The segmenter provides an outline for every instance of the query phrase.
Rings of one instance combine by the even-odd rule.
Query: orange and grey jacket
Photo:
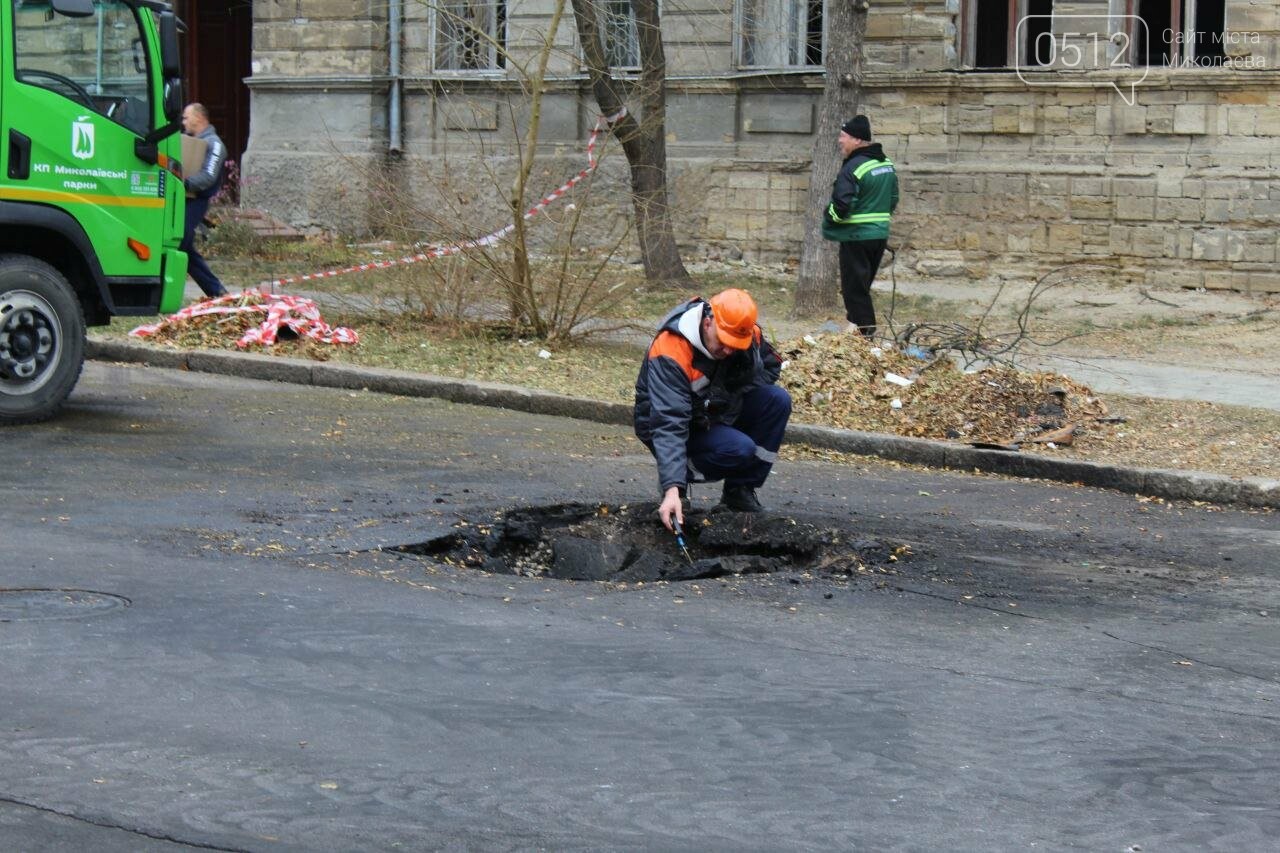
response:
[[[753,387],[775,383],[781,371],[781,359],[756,325],[751,346],[722,360],[713,359],[702,346],[700,331],[702,318],[710,306],[700,296],[677,306],[663,319],[645,357],[635,385],[634,432],[655,456],[662,492],[672,486],[686,486],[690,477],[686,445],[692,430],[708,428],[713,423],[732,424],[740,414],[743,395]]]

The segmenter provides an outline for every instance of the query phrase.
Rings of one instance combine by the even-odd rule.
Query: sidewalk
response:
[[[1145,360],[1105,356],[1075,358],[1057,357],[1042,357],[1026,359],[1023,363],[1034,369],[1066,374],[1099,392],[1184,400],[1194,400],[1280,411],[1280,378],[1237,370],[1209,370]]]

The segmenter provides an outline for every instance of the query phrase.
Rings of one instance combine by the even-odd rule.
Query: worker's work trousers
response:
[[[227,292],[223,284],[212,271],[205,260],[195,248],[195,230],[203,219],[209,206],[209,199],[189,198],[186,202],[184,235],[179,247],[188,256],[188,273],[208,297],[215,297],[223,295]]]
[[[855,325],[864,336],[872,338],[876,329],[876,316],[871,293],[871,287],[885,251],[888,240],[858,240],[839,243],[839,265],[842,293],[847,320]]]
[[[755,387],[744,396],[741,414],[732,425],[716,424],[705,430],[693,431],[687,444],[688,458],[696,480],[712,481],[724,480],[726,485],[757,488],[763,485],[776,458],[791,411],[791,398],[786,390],[776,385]]]

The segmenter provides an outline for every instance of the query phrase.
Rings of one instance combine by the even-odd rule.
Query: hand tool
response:
[[[694,563],[685,541],[682,528],[678,520],[673,515],[672,520],[672,527],[678,546],[692,567]]]

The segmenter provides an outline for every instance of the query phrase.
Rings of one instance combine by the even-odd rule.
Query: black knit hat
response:
[[[871,128],[869,120],[865,115],[859,114],[848,121],[842,126],[841,130],[853,138],[869,142],[872,139]]]

